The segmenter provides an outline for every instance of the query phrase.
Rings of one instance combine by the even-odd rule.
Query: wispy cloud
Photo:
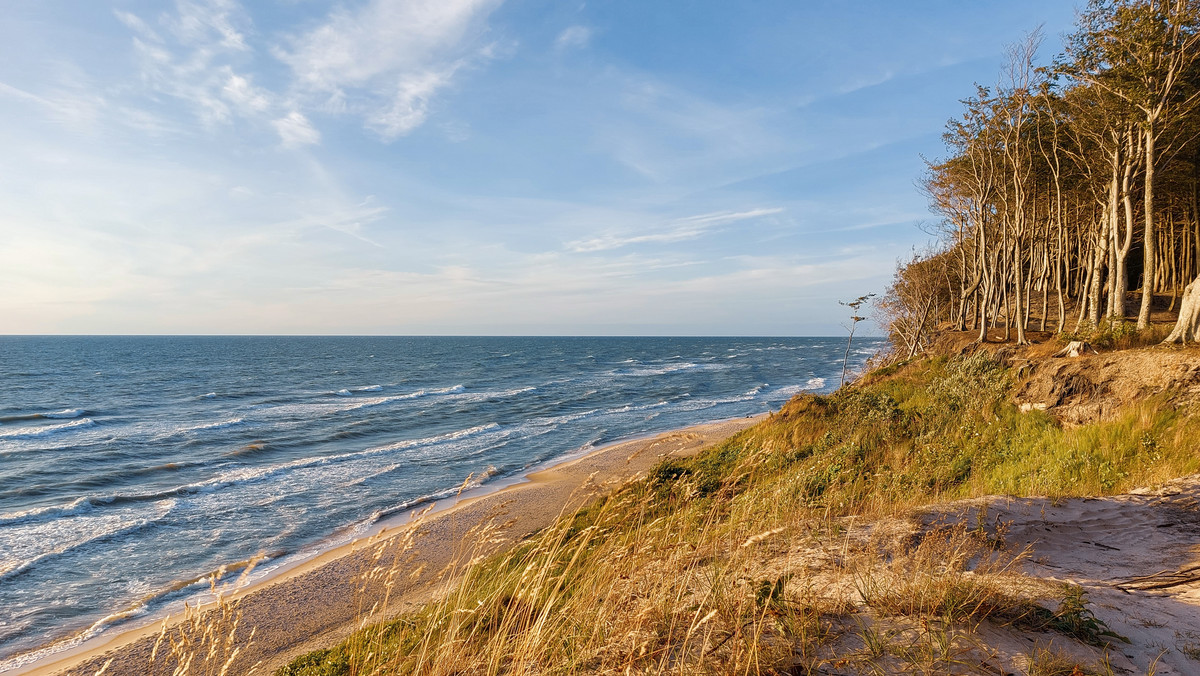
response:
[[[292,68],[301,92],[317,99],[327,110],[360,114],[367,125],[388,141],[408,133],[424,122],[433,98],[447,87],[463,66],[490,56],[484,21],[502,0],[371,0],[355,9],[338,9],[321,25],[290,40],[288,46],[277,50],[275,54]]]
[[[133,34],[133,44],[140,61],[141,81],[152,90],[187,103],[202,123],[209,126],[230,123],[236,115],[258,118],[273,107],[273,95],[267,90],[254,86],[250,77],[235,71],[235,63],[244,60],[251,51],[247,35],[253,29],[248,16],[235,0],[176,0],[174,12],[165,12],[152,21],[125,11],[116,11],[115,15]]]
[[[293,110],[287,115],[272,122],[280,137],[282,144],[285,148],[293,148],[320,143],[319,133],[302,113]]]
[[[672,222],[673,227],[664,231],[646,234],[628,235],[608,234],[593,238],[568,243],[567,250],[576,253],[588,253],[615,249],[631,245],[651,243],[672,243],[696,238],[721,225],[781,213],[783,208],[758,208],[752,210],[737,212],[715,212],[678,219]]]
[[[555,41],[555,46],[557,50],[578,49],[583,48],[587,46],[591,40],[592,32],[590,28],[580,25],[572,25],[561,32]]]
[[[69,91],[58,90],[42,95],[34,94],[0,81],[0,98],[7,98],[40,108],[43,114],[69,127],[81,127],[91,124],[106,106],[107,102],[100,95],[83,90]]]

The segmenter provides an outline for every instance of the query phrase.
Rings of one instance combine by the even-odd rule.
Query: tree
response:
[[[1177,321],[1173,330],[1163,342],[1168,343],[1177,343],[1200,342],[1200,274],[1192,282],[1188,284],[1184,292]]]
[[[1068,40],[1069,74],[1079,81],[1100,88],[1130,106],[1139,116],[1140,149],[1143,154],[1143,276],[1141,304],[1138,315],[1138,328],[1148,326],[1153,293],[1157,282],[1157,247],[1155,187],[1155,172],[1160,153],[1157,142],[1196,102],[1200,89],[1190,86],[1185,77],[1200,59],[1200,11],[1193,0],[1091,0],[1082,15],[1080,30]]]
[[[882,321],[887,327],[892,345],[910,358],[924,350],[938,318],[946,315],[950,305],[954,302],[954,288],[961,285],[958,279],[959,267],[952,251],[930,249],[923,252],[914,252],[910,260],[899,265],[892,284],[875,304]]]
[[[858,315],[859,309],[873,297],[877,294],[869,293],[849,302],[839,301],[840,304],[851,308],[851,324],[848,328],[849,332],[849,337],[845,354],[839,387],[845,384],[846,373],[848,365],[848,359],[855,330],[858,323],[867,319],[867,317]]]

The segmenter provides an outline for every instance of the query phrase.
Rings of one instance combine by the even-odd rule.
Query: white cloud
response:
[[[267,93],[251,84],[248,78],[236,74],[231,71],[222,91],[223,96],[237,106],[251,113],[258,113],[266,111],[270,106],[270,101]]]
[[[328,109],[362,114],[366,124],[388,141],[410,132],[425,121],[432,98],[449,85],[456,71],[474,60],[490,58],[490,46],[483,43],[484,21],[502,0],[371,0],[355,10],[337,10],[320,26],[292,40],[289,48],[277,50],[277,56],[292,67],[300,89],[319,99]]]
[[[316,144],[320,142],[320,134],[302,113],[293,111],[284,117],[274,120],[272,123],[279,135],[283,146],[287,148],[294,148],[306,145]]]
[[[402,79],[398,85],[390,106],[376,111],[368,116],[367,124],[385,138],[390,139],[407,134],[425,121],[430,100],[438,91],[449,83],[459,64],[455,64],[445,70],[438,72],[415,73],[408,77]]]
[[[152,42],[162,42],[162,38],[141,18],[131,13],[118,10],[114,10],[114,14],[121,23],[141,37]]]
[[[634,235],[605,234],[599,237],[571,242],[567,246],[568,250],[577,253],[586,253],[610,250],[636,244],[655,243],[668,243],[697,238],[719,225],[781,213],[783,208],[760,208],[739,212],[716,212],[677,219],[673,228],[662,232]]]
[[[236,0],[176,0],[176,14],[166,21],[172,32],[186,44],[205,45],[211,43],[214,37],[218,38],[217,43],[223,48],[241,51],[248,48],[243,28],[238,27],[248,25],[249,21]]]
[[[187,103],[204,126],[231,124],[237,116],[250,118],[262,124],[269,120],[275,97],[271,92],[255,86],[249,77],[236,71],[246,65],[253,52],[247,40],[252,28],[248,17],[236,0],[176,0],[174,12],[164,12],[153,23],[127,12],[117,11],[115,16],[133,32],[132,44],[140,60],[140,78],[149,89]]]
[[[23,103],[39,107],[52,119],[68,127],[75,129],[85,128],[95,121],[107,104],[103,97],[82,89],[72,91],[60,89],[51,92],[44,96],[34,94],[0,81],[0,97],[15,99]]]
[[[560,50],[585,48],[589,43],[592,33],[588,27],[579,25],[572,25],[561,32],[555,41],[555,48]]]

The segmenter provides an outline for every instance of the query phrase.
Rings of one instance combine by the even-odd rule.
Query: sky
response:
[[[1041,24],[1047,36],[1041,55],[1052,58],[1075,19],[1074,3],[1046,0],[969,1],[633,0],[6,0],[0,25],[0,334],[844,335],[849,313],[837,301],[886,290],[898,261],[931,239],[920,225],[935,220],[918,188],[925,160],[942,156],[941,131],[977,83],[997,81],[1007,46]]]

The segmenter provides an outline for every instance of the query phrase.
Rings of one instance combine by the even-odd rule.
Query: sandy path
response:
[[[531,481],[465,501],[422,518],[415,531],[416,555],[406,566],[424,566],[429,573],[396,594],[386,610],[388,614],[428,598],[436,584],[434,573],[457,559],[463,539],[473,527],[487,522],[504,523],[504,541],[511,543],[550,524],[565,509],[574,508],[596,492],[626,481],[669,455],[685,455],[722,440],[757,421],[762,416],[711,423],[602,448],[583,457],[528,476]],[[352,631],[363,614],[360,604],[363,595],[355,592],[355,578],[374,565],[373,557],[382,539],[395,542],[414,532],[412,526],[400,526],[370,541],[362,541],[334,549],[280,576],[268,580],[242,593],[243,631],[257,627],[253,646],[239,657],[230,673],[242,673],[261,660],[256,673],[270,673],[297,655],[332,644]],[[148,673],[149,657],[160,624],[105,637],[104,643],[89,643],[7,674],[93,674],[110,658],[114,659],[105,676],[142,676]]]
[[[1015,551],[1031,548],[1025,572],[1037,577],[1083,585],[1094,613],[1116,633],[1128,638],[1129,644],[1117,642],[1109,653],[1115,672],[1145,675],[1157,657],[1156,675],[1200,675],[1200,475],[1168,482],[1160,488],[1104,498],[1046,499],[989,498],[944,506],[928,513],[927,520],[945,517],[965,519],[974,525],[979,504],[986,505],[986,523],[1006,525],[1005,542]],[[1014,651],[1031,646],[1008,646]]]

